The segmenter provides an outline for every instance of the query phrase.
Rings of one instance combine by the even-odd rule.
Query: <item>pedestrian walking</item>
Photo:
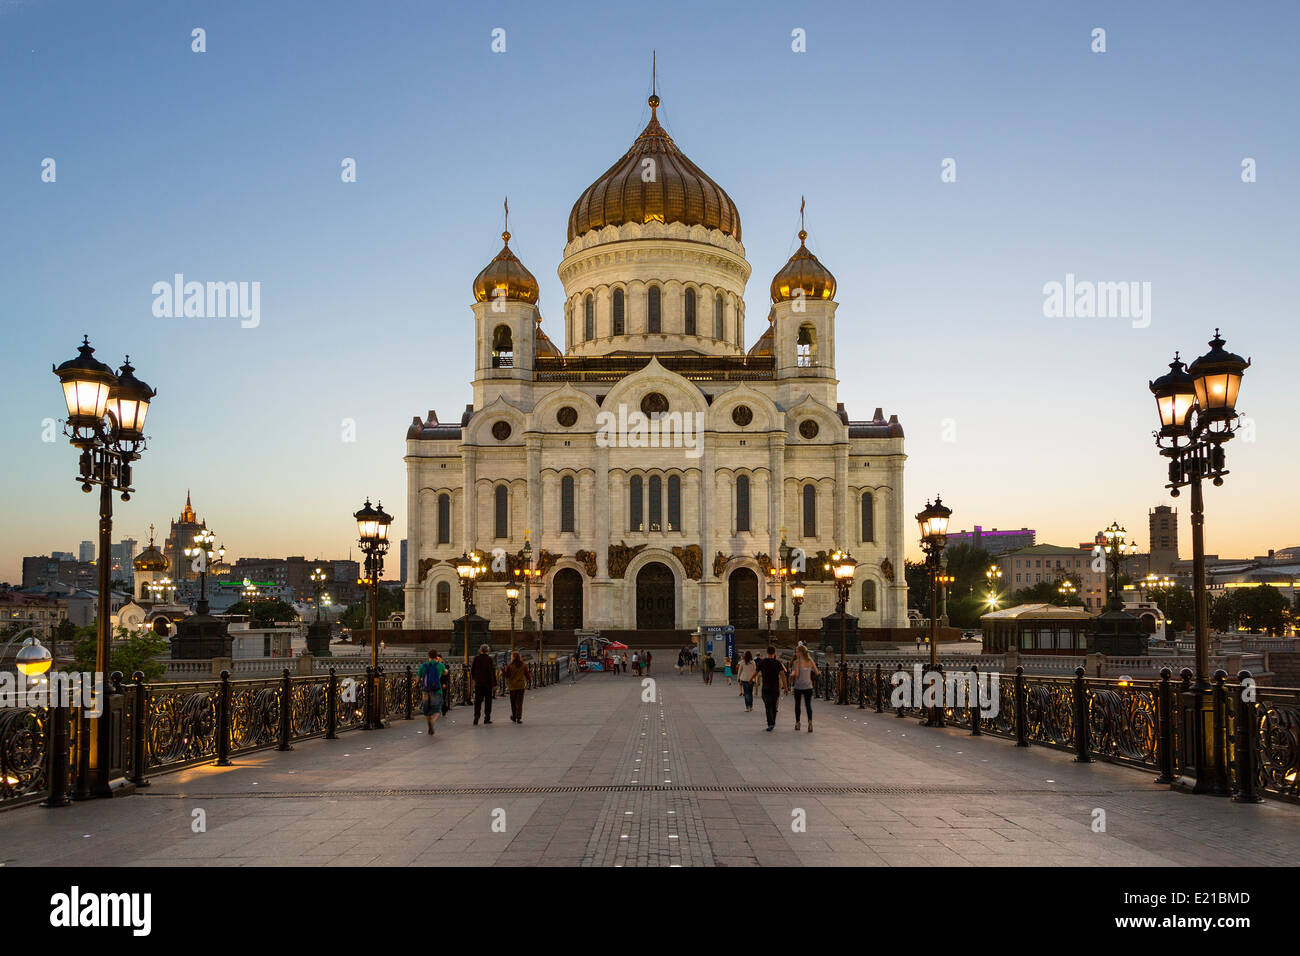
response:
[[[452,698],[451,687],[451,671],[440,652],[435,652],[434,660],[441,666],[441,676],[440,683],[442,694],[441,716],[445,716],[450,711]]]
[[[576,684],[576,676],[578,672],[579,655],[576,651],[569,660],[569,672],[570,684]]]
[[[622,654],[620,659],[621,667],[622,672],[626,673],[628,669],[628,657],[626,653]]]
[[[676,670],[679,675],[681,674],[685,665],[685,654],[684,650],[679,650],[677,657]]]
[[[421,690],[421,711],[426,718],[429,738],[435,734],[435,722],[443,713],[443,676],[444,666],[437,659],[435,650],[430,650],[426,661],[421,663],[417,672],[418,685]]]
[[[729,656],[724,659],[724,670],[725,686],[731,686],[733,674],[732,660]]]
[[[705,658],[703,670],[704,672],[704,684],[711,685],[716,664],[715,660],[711,653],[708,653]]]
[[[497,680],[495,664],[489,652],[489,645],[483,643],[471,666],[471,678],[474,684],[474,725],[478,725],[481,711],[485,724],[491,724],[492,701]]]
[[[524,695],[526,690],[529,673],[529,669],[522,659],[520,653],[516,650],[512,654],[509,664],[505,668],[504,676],[510,699],[511,711],[511,720],[518,724],[522,723],[522,711]]]
[[[651,671],[652,656],[652,652],[647,650],[643,652],[645,666],[644,670],[646,675],[649,675]]]
[[[771,732],[775,726],[780,696],[785,686],[786,678],[785,668],[776,656],[776,647],[769,645],[767,649],[767,656],[756,664],[761,680],[761,691],[767,719],[766,731]]]
[[[797,732],[801,729],[800,716],[801,700],[807,713],[809,734],[813,732],[811,703],[813,694],[814,678],[820,673],[806,646],[801,643],[797,648],[791,671],[791,683],[794,691],[796,720],[794,728]]]
[[[633,652],[632,657],[632,671],[634,676],[639,676],[640,674],[641,659],[637,652]]]
[[[752,713],[753,707],[754,685],[757,674],[757,667],[751,652],[746,650],[738,670],[737,675],[743,697],[745,701],[745,710]]]
[[[922,644],[922,636],[918,633],[915,639],[917,653],[919,654],[921,650]]]

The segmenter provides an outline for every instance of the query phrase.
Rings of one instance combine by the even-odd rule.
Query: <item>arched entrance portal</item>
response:
[[[646,565],[639,571],[636,581],[636,629],[671,629],[675,627],[675,579],[671,570],[663,563],[653,562]]]
[[[577,570],[570,568],[560,569],[555,575],[552,583],[553,597],[552,627],[557,630],[579,629],[583,627],[583,593],[582,576]]]
[[[729,624],[735,628],[756,628],[760,626],[758,622],[758,580],[754,570],[747,568],[738,568],[729,575]]]

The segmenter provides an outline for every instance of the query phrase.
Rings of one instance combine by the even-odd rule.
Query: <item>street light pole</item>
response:
[[[1217,488],[1227,473],[1224,444],[1232,438],[1240,420],[1235,405],[1243,376],[1251,362],[1222,348],[1226,344],[1216,328],[1209,351],[1185,367],[1176,353],[1167,373],[1148,383],[1156,402],[1161,428],[1153,434],[1161,455],[1169,459],[1167,489],[1177,498],[1181,487],[1190,486],[1193,547],[1193,588],[1196,647],[1196,673],[1194,685],[1183,695],[1182,774],[1173,786],[1192,793],[1226,793],[1226,771],[1215,751],[1214,697],[1209,678],[1209,629],[1206,584],[1202,479],[1209,477]]]
[[[932,505],[928,500],[926,507],[915,516],[920,528],[921,542],[931,580],[930,607],[930,672],[937,672],[936,681],[942,683],[942,674],[938,659],[937,639],[938,590],[942,577],[942,562],[951,510],[943,505],[940,497],[936,496]],[[925,727],[945,727],[944,707],[933,704],[929,709]]]
[[[519,590],[517,586],[511,583],[506,586],[506,596],[510,617],[510,626],[509,630],[510,642],[510,650],[512,654],[515,648],[514,629],[516,611],[519,600]]]
[[[794,624],[796,647],[800,641],[799,634],[799,619],[801,607],[804,600],[805,588],[801,580],[797,580],[791,587],[792,602],[794,617]]]
[[[384,512],[380,503],[374,508],[367,497],[362,509],[354,514],[358,529],[360,547],[365,555],[365,569],[370,588],[371,622],[371,650],[370,685],[367,697],[367,717],[365,729],[384,729],[381,695],[382,679],[379,670],[378,623],[378,593],[384,553],[388,550],[388,532],[393,517]]]
[[[839,683],[838,704],[843,705],[847,704],[847,653],[846,634],[847,604],[850,596],[857,562],[846,552],[837,549],[830,555],[830,564],[834,577],[837,599],[837,606],[840,618],[841,642],[839,661]]]
[[[52,369],[61,382],[68,414],[64,430],[72,445],[80,450],[79,477],[83,491],[89,493],[96,484],[100,485],[96,671],[106,677],[111,664],[111,592],[110,565],[113,507],[112,492],[120,492],[123,502],[130,499],[133,463],[147,446],[143,430],[149,407],[157,392],[135,377],[128,356],[116,374],[106,365],[96,360],[85,336],[78,357]],[[94,721],[94,731],[88,735],[92,746],[82,749],[78,770],[78,795],[107,797],[126,790],[124,778],[112,779],[111,755],[114,751],[112,736],[113,715],[121,702],[111,695],[107,705]]]

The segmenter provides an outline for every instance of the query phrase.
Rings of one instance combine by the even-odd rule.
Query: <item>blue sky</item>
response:
[[[728,191],[740,209],[752,277],[746,298],[750,341],[762,332],[769,280],[797,245],[799,196],[807,195],[810,246],[837,275],[839,394],[854,417],[898,413],[908,433],[907,511],[941,490],[958,526],[1036,527],[1041,542],[1076,543],[1117,518],[1144,544],[1147,507],[1167,501],[1146,380],[1162,372],[1175,347],[1198,355],[1218,324],[1234,350],[1255,358],[1240,397],[1255,439],[1232,443],[1227,485],[1207,491],[1208,550],[1235,555],[1300,544],[1294,487],[1295,292],[1300,192],[1296,5],[1164,3],[690,4],[481,4],[454,10],[437,3],[0,3],[0,302],[4,396],[0,580],[17,580],[21,555],[70,549],[96,533],[94,500],[77,490],[73,449],[42,441],[42,423],[63,408],[50,364],[70,358],[84,331],[114,365],[129,351],[140,376],[159,389],[133,502],[119,505],[115,539],[167,524],[192,488],[196,507],[235,555],[345,554],[353,542],[352,511],[370,494],[405,523],[404,431],[413,413],[455,418],[472,397],[471,280],[499,248],[501,197],[510,194],[512,247],[541,282],[545,328],[562,342],[560,260],[572,200],[625,150],[648,118],[649,52],[657,48],[662,119],[682,149]],[[155,318],[151,287],[179,272],[191,279],[261,282],[261,325],[245,329],[234,319]],[[1043,285],[1070,274],[1083,280],[1151,282],[1151,321],[1043,317]],[[342,159],[357,160],[357,183],[340,182]],[[1241,182],[1242,158],[1256,159],[1258,182]],[[206,53],[191,52],[192,28],[206,29]],[[940,163],[955,158],[957,182],[940,182]],[[1089,50],[1095,27],[1106,29],[1106,53]],[[806,30],[807,53],[791,52],[793,29]],[[506,29],[506,53],[489,49],[495,27]],[[44,158],[56,160],[57,182],[40,181]],[[1183,553],[1191,554],[1183,497]]]

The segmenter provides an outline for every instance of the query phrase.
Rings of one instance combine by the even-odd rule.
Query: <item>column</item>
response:
[[[462,509],[463,513],[463,552],[467,553],[475,544],[477,537],[477,491],[476,487],[477,473],[476,447],[471,445],[462,445],[461,450],[463,465]]]
[[[541,479],[541,434],[529,433],[526,437],[526,482],[527,527],[531,532],[535,553],[542,539],[543,523],[543,495]]]
[[[835,457],[834,464],[834,472],[835,482],[832,490],[833,532],[836,546],[849,551],[850,539],[848,532],[850,525],[848,511],[849,498],[848,477],[848,444],[838,444],[833,447]]]

